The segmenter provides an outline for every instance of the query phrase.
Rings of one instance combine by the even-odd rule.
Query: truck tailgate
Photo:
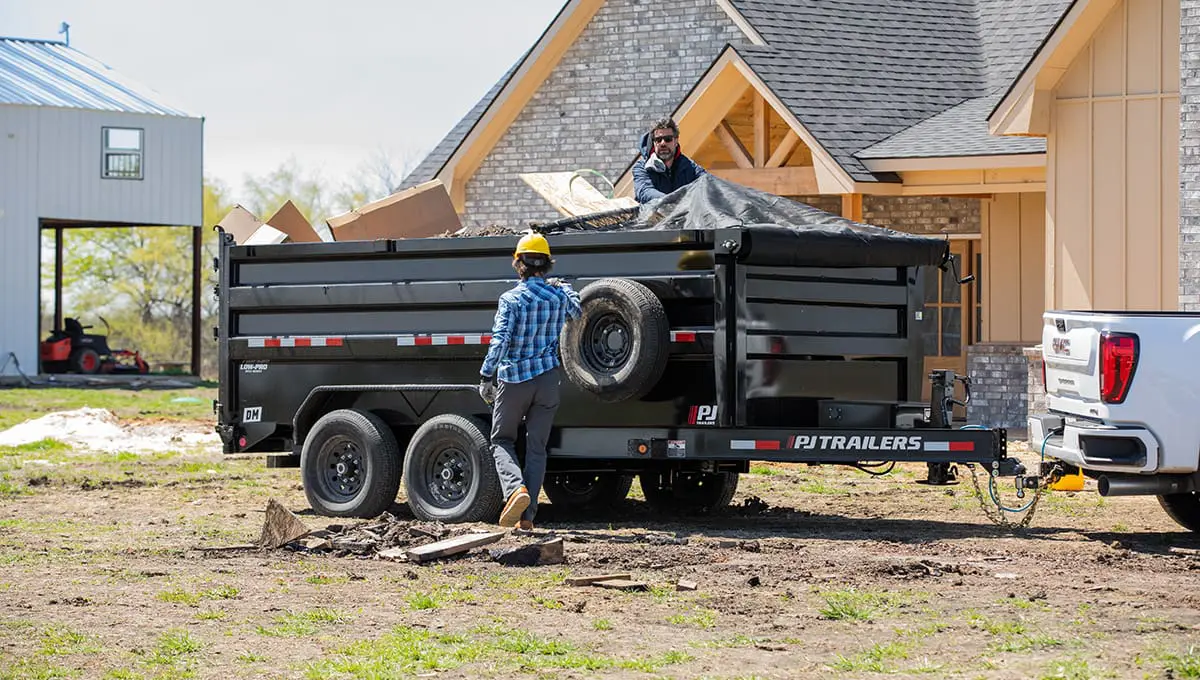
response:
[[[1096,322],[1094,317],[1060,314],[1046,320],[1043,331],[1043,356],[1045,363],[1045,388],[1048,396],[1063,398],[1068,406],[1067,410],[1082,415],[1089,415],[1087,408],[1100,403],[1099,348],[1102,324]]]

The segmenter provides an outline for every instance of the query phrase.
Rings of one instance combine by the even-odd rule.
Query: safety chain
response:
[[[1036,487],[1033,491],[1034,499],[1020,520],[1016,522],[1009,521],[1006,515],[1007,511],[998,506],[994,508],[985,501],[984,495],[980,488],[974,464],[967,463],[971,473],[971,477],[975,493],[985,516],[997,525],[1020,528],[1028,527],[1033,518],[1038,505],[1043,494],[1046,485],[1040,478]],[[989,479],[996,476],[989,472]]]

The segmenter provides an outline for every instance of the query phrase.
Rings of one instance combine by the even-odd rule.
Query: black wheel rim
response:
[[[558,487],[569,496],[579,499],[586,498],[594,494],[602,482],[601,478],[598,474],[582,473],[564,473],[558,479]]]
[[[608,313],[597,318],[588,325],[582,348],[583,357],[589,368],[600,373],[611,374],[615,373],[627,363],[632,353],[633,339],[632,327],[619,315],[614,313]]]
[[[339,435],[330,438],[322,446],[319,453],[319,483],[324,496],[328,499],[340,502],[346,502],[356,497],[363,487],[366,478],[367,464],[363,449],[356,441],[348,437]]]
[[[426,481],[427,500],[441,508],[451,508],[461,504],[468,495],[474,478],[473,462],[470,455],[462,448],[456,444],[450,444],[433,452],[426,460],[423,469],[423,476]]]

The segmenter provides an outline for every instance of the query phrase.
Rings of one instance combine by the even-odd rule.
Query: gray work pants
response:
[[[531,522],[536,514],[538,495],[541,489],[546,468],[548,438],[559,403],[560,370],[557,368],[520,383],[497,382],[497,392],[493,409],[493,420],[491,436],[492,451],[504,499],[508,499],[520,486],[525,485],[532,501],[521,517]],[[526,427],[525,466],[523,471],[519,465],[515,444],[522,419]]]

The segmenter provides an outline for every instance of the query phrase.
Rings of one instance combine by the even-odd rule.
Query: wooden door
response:
[[[975,281],[961,286],[955,279],[953,269],[944,272],[933,268],[926,273],[924,299],[927,324],[924,340],[925,354],[922,399],[929,400],[931,387],[927,377],[930,371],[938,369],[949,369],[960,375],[967,375],[967,346],[977,340],[980,316],[980,272],[976,271],[981,260],[977,244],[971,240],[952,240],[951,252],[960,278],[975,273]],[[965,418],[965,410],[956,406],[954,418]],[[965,394],[961,385],[956,388],[957,399],[962,400]]]

